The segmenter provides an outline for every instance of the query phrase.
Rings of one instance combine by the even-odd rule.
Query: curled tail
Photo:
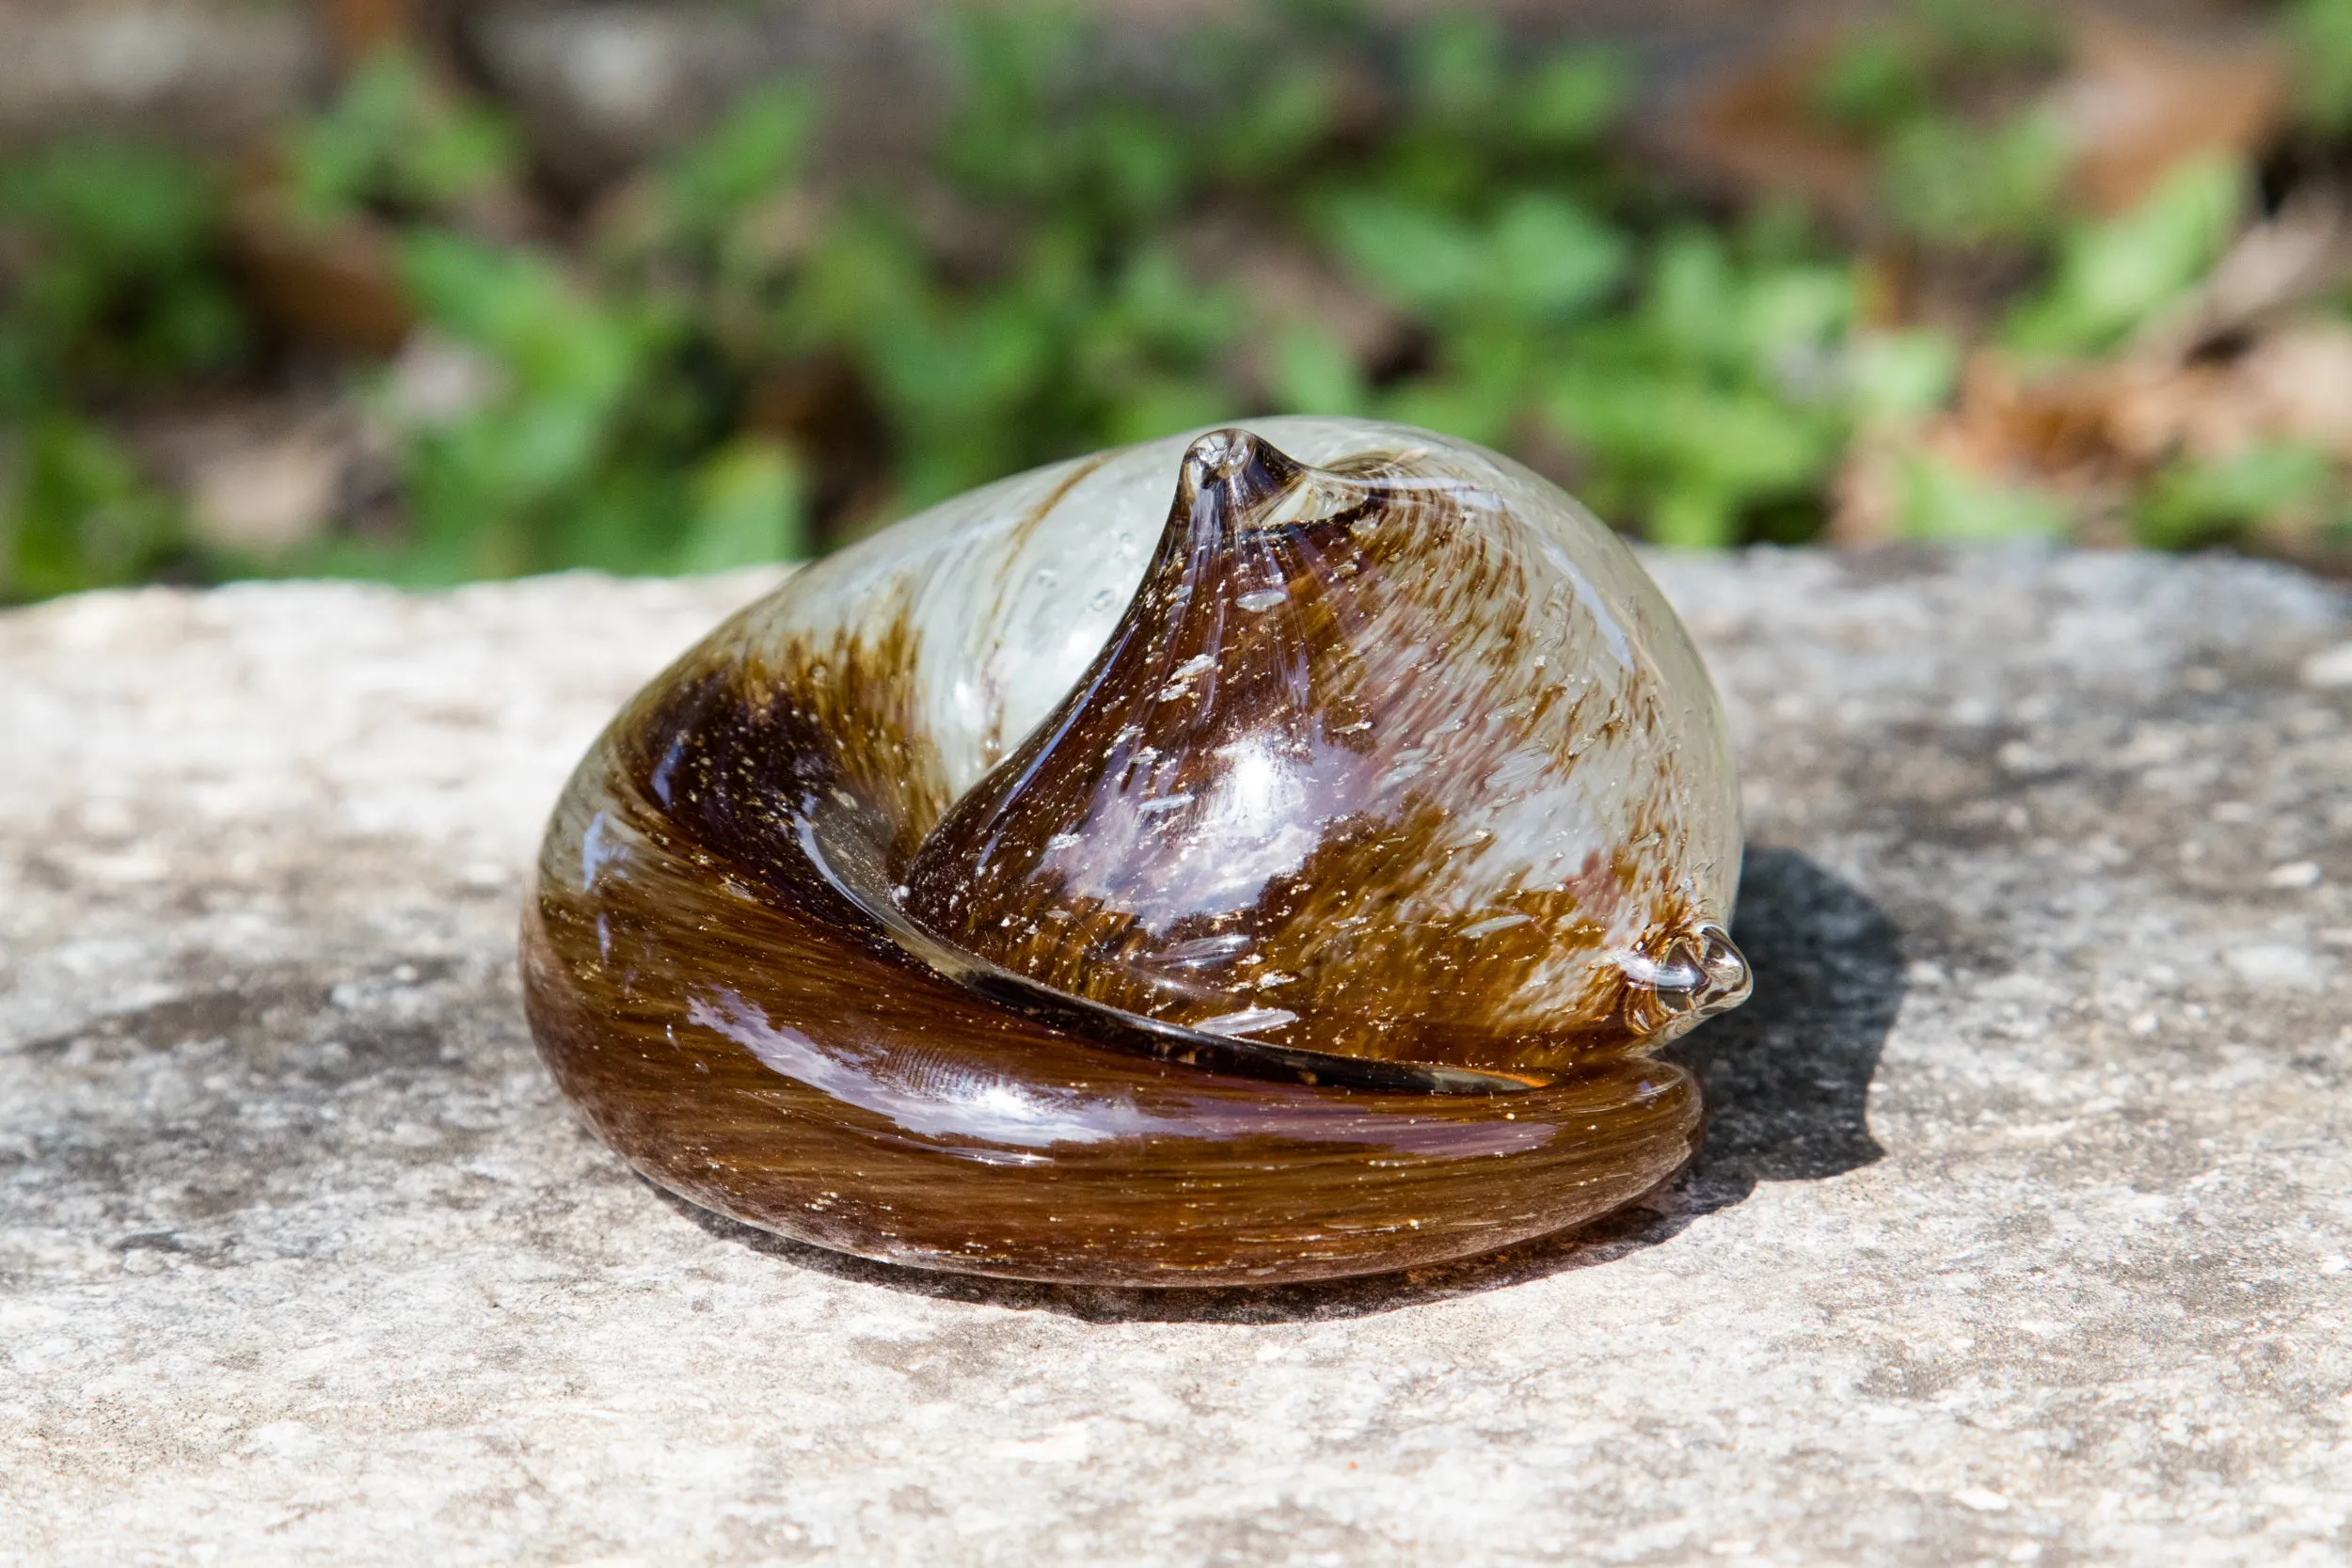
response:
[[[1702,1117],[1695,1085],[1679,1066],[1623,1056],[1518,1092],[1454,1094],[1375,1089],[1216,1070],[1099,1041],[976,992],[902,953],[812,866],[797,884],[713,863],[610,774],[576,793],[549,839],[539,895],[525,916],[523,974],[529,1019],[546,1064],[589,1123],[643,1174],[694,1202],[767,1230],[894,1263],[1060,1282],[1127,1285],[1238,1285],[1334,1278],[1459,1259],[1572,1227],[1621,1207],[1672,1178],[1691,1157]]]

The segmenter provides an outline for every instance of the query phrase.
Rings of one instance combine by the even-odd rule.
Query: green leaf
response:
[[[392,179],[398,192],[428,207],[449,208],[516,176],[520,159],[518,139],[501,119],[474,109],[453,109],[430,119],[394,161]]]
[[[1191,176],[1194,136],[1174,125],[1167,118],[1134,104],[1106,105],[1093,115],[1082,133],[1089,167],[1082,178],[1106,197],[1105,205],[1130,222],[1166,217],[1175,207]]]
[[[1899,331],[1875,331],[1859,334],[1847,348],[1845,363],[1851,398],[1858,414],[1883,419],[1912,419],[1946,405],[1957,385],[1961,360],[1960,346],[1947,334],[1928,327]]]
[[[1669,238],[1657,251],[1640,322],[1667,357],[1685,364],[1736,366],[1747,358],[1742,340],[1739,288],[1726,249],[1715,235],[1686,230]]]
[[[1882,180],[1884,200],[1899,227],[1915,237],[1934,245],[1960,245],[2038,240],[2056,223],[2069,155],[2066,137],[2052,115],[2029,110],[1989,131],[1964,120],[1930,114],[1906,122],[1886,146]]]
[[[1670,484],[1657,496],[1650,513],[1648,533],[1653,542],[1672,549],[1703,550],[1725,548],[1737,542],[1737,518],[1731,498],[1717,489],[1698,483]]]
[[[401,273],[423,317],[452,335],[493,356],[512,373],[520,393],[562,400],[594,410],[608,409],[626,391],[657,336],[654,322],[602,306],[548,262],[525,251],[494,246],[443,230],[426,230],[411,233],[400,247]]]
[[[2212,159],[2192,162],[2176,170],[2136,208],[2117,218],[2077,225],[2066,236],[2048,289],[2012,312],[2002,336],[2010,346],[2025,352],[2084,353],[2109,347],[2202,277],[2229,244],[2249,194],[2245,172],[2233,163]]]
[[[413,114],[413,105],[425,90],[421,68],[405,52],[383,51],[361,63],[326,111],[291,128],[281,139],[280,155],[296,215],[315,223],[326,225],[368,200]]]
[[[1438,321],[1482,316],[1534,325],[1565,319],[1597,304],[1623,277],[1629,250],[1621,235],[1564,197],[1527,193],[1507,201],[1490,225],[1479,226],[1414,202],[1359,190],[1333,202],[1329,226],[1336,245],[1352,268],[1399,306]]]
[[[1394,304],[1409,310],[1439,316],[1453,312],[1480,289],[1484,251],[1480,236],[1460,220],[1413,202],[1372,191],[1358,191],[1340,198],[1332,206],[1328,227],[1337,249],[1349,266]]]
[[[674,201],[690,223],[708,229],[736,218],[754,202],[798,176],[817,115],[818,98],[802,81],[786,81],[749,91],[730,105],[714,126],[673,158],[664,173],[664,182]]]
[[[1271,394],[1279,412],[1336,415],[1353,415],[1364,412],[1370,396],[1360,370],[1344,343],[1329,331],[1312,323],[1300,323],[1281,332],[1272,344],[1268,372]]]
[[[2138,499],[2134,510],[2135,531],[2142,543],[2166,549],[2183,549],[2228,539],[2246,530],[2319,505],[2329,495],[2334,467],[2326,451],[2295,442],[2264,443],[2223,457],[2176,462]]]
[[[1485,293],[1498,311],[1534,320],[1560,320],[1597,304],[1619,281],[1626,268],[1629,247],[1617,232],[1565,198],[1528,193],[1506,203],[1487,237],[1483,265]]]
[[[1548,400],[1548,410],[1565,436],[1610,465],[1645,476],[1670,488],[1705,492],[1732,503],[1818,483],[1836,453],[1836,426],[1829,420],[1756,390],[1722,388],[1681,378],[1570,373],[1563,376]]]
[[[250,341],[249,325],[217,256],[221,188],[214,170],[166,150],[103,142],[65,145],[0,166],[0,417],[26,418],[56,403],[119,394],[231,365]]]
[[[1073,76],[1087,35],[1078,19],[1046,10],[965,8],[957,14],[954,39],[959,82],[939,154],[943,166],[980,190],[1038,198],[1062,187],[1073,166],[1086,151],[1068,132],[1070,121],[1054,100]]]
[[[518,141],[501,118],[460,98],[436,81],[421,60],[405,48],[378,49],[359,64],[327,110],[290,129],[280,139],[280,156],[297,216],[328,225],[354,210],[375,204],[446,209],[515,176],[519,163]]]
[[[1215,162],[1231,174],[1247,181],[1264,181],[1307,155],[1330,135],[1341,105],[1343,89],[1335,72],[1321,61],[1282,58],[1270,78],[1246,85],[1207,130]]]
[[[2064,507],[2050,495],[2027,485],[2007,484],[1973,474],[1930,453],[1911,453],[1899,467],[1897,529],[1903,536],[1919,539],[1973,543],[2015,538],[2062,538],[2069,526]]]
[[[1810,87],[1812,108],[1828,124],[1878,138],[1928,113],[1934,96],[1926,59],[1915,38],[1901,29],[1881,26],[1860,30],[1840,42]]]
[[[2352,130],[2352,0],[2296,0],[2288,8],[2286,23],[2296,72],[2296,105],[2302,121],[2324,134],[2340,136]]]
[[[24,426],[15,452],[13,482],[0,496],[0,599],[26,599],[141,580],[181,545],[181,511],[173,500],[149,483],[120,443],[96,425],[65,414],[50,413]]]
[[[864,346],[931,320],[939,309],[924,253],[904,229],[870,209],[853,210],[831,225],[816,243],[784,308],[784,335],[791,348],[803,352],[841,341]]]
[[[1800,359],[1825,356],[1842,337],[1851,313],[1853,300],[1851,277],[1845,269],[1809,266],[1783,266],[1752,270],[1743,279],[1738,302],[1738,341],[1744,353],[1744,367],[1768,379],[1794,368]]]
[[[676,569],[687,572],[712,572],[805,557],[808,542],[803,483],[799,464],[789,450],[772,441],[746,437],[707,457],[694,478],[692,520],[678,555]]]
[[[1598,139],[1615,126],[1631,95],[1632,73],[1622,55],[1610,50],[1582,46],[1553,52],[1539,60],[1517,93],[1516,130],[1532,146],[1555,151],[1585,147]]]
[[[1504,97],[1506,79],[1504,41],[1500,26],[1488,17],[1456,14],[1439,16],[1422,24],[1407,43],[1407,72],[1415,106],[1442,120],[1475,123],[1486,117]]]
[[[22,162],[0,166],[0,218],[26,226],[52,243],[71,247],[98,265],[115,268],[180,262],[210,240],[217,225],[217,181],[210,171],[179,153],[123,143],[104,142],[63,145]]]
[[[1403,384],[1389,393],[1379,409],[1382,417],[1397,422],[1422,427],[1488,446],[1505,445],[1517,409],[1512,388],[1476,380],[1435,378]]]

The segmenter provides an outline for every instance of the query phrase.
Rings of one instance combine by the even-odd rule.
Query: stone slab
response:
[[[899,1272],[771,1241],[665,1201],[575,1126],[531,1054],[510,959],[522,868],[560,778],[615,702],[760,581],[623,582],[574,576],[421,597],[333,584],[90,595],[0,617],[0,1558],[11,1561],[1841,1562],[2338,1562],[2352,1558],[2352,608],[2341,591],[2274,566],[2116,556],[1762,554],[1657,562],[1725,688],[1743,759],[1753,846],[1739,930],[1760,972],[1757,1000],[1690,1040],[1716,1111],[1701,1164],[1647,1207],[1584,1238],[1412,1276],[1262,1294],[1058,1291]]]

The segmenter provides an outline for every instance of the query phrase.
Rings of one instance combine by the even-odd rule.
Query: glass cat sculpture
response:
[[[1460,1259],[1585,1223],[1657,1189],[1688,1163],[1703,1118],[1694,1079],[1655,1049],[1748,994],[1748,969],[1725,932],[1741,851],[1734,778],[1715,693],[1679,623],[1628,548],[1560,489],[1490,451],[1424,432],[1368,421],[1282,419],[1064,462],[953,499],[810,567],[723,625],[628,705],[580,766],[552,816],[522,938],[527,1012],[547,1066],[587,1122],[647,1178],[701,1206],[817,1245],[917,1267],[1099,1285],[1226,1285],[1311,1281]]]

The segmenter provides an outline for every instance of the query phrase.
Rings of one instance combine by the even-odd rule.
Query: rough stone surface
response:
[[[1645,1209],[1585,1239],[1412,1277],[1256,1295],[1059,1291],[898,1272],[775,1243],[667,1202],[576,1127],[531,1054],[510,961],[521,867],[564,770],[619,698],[757,583],[553,579],[420,598],[336,585],[88,596],[0,618],[0,1559],[18,1560],[1217,1562],[2340,1562],[2352,1556],[2352,621],[2340,593],[2278,568],[2113,557],[1766,556],[1660,563],[1725,687],[1743,753],[1754,848],[1740,928],[1761,975],[1755,1004],[1692,1038],[1717,1113],[1699,1167]]]

